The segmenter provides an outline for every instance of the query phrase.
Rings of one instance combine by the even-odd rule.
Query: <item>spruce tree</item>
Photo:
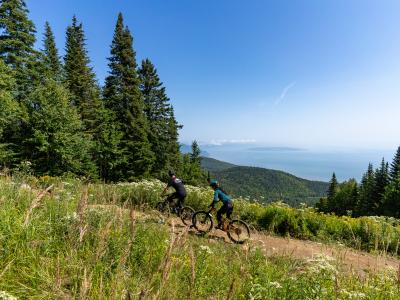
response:
[[[47,74],[52,78],[58,81],[60,81],[62,77],[62,66],[56,45],[54,35],[51,28],[49,23],[46,21],[45,25],[45,29],[43,43],[43,50],[42,50],[44,58],[44,62]]]
[[[128,28],[124,27],[122,14],[119,14],[111,47],[111,54],[109,61],[110,75],[106,78],[106,82],[104,90],[104,99],[106,107],[114,113],[115,118],[123,132],[122,145],[124,152],[124,161],[126,162],[124,178],[129,179],[137,177],[147,176],[151,171],[154,159],[154,155],[151,150],[151,146],[148,140],[148,123],[144,111],[144,104],[143,97],[140,90],[140,80],[136,70],[137,66],[136,62],[135,53],[133,49],[133,39]]]
[[[400,177],[395,178],[397,179],[391,181],[391,182],[387,187],[385,191],[384,198],[384,207],[383,214],[387,216],[391,216],[396,218],[400,218]]]
[[[383,158],[381,163],[380,168],[376,169],[375,174],[375,181],[374,188],[372,196],[373,210],[376,215],[380,215],[382,213],[383,203],[383,199],[385,190],[390,181],[389,174],[388,165]]]
[[[31,96],[32,106],[29,111],[30,115],[30,123],[32,127],[32,135],[25,142],[25,147],[31,150],[25,155],[32,163],[37,174],[47,174],[55,176],[61,175],[65,173],[71,173],[93,177],[96,177],[95,166],[90,155],[91,145],[82,131],[82,124],[75,108],[70,105],[70,95],[64,87],[55,81],[50,79],[34,91]]]
[[[400,145],[398,148],[391,164],[390,171],[390,178],[392,182],[400,176]]]
[[[329,212],[334,212],[336,208],[336,201],[335,197],[337,193],[339,188],[339,184],[336,177],[335,173],[333,173],[332,176],[331,180],[330,180],[328,189],[327,194],[327,208]]]
[[[167,173],[168,169],[173,169],[177,170],[179,159],[178,129],[182,127],[178,125],[174,115],[174,112],[169,99],[161,82],[154,66],[149,59],[142,60],[142,65],[138,72],[141,80],[141,91],[143,95],[145,104],[144,109],[149,125],[149,132],[148,136],[152,151],[155,155],[155,161],[153,167],[152,173],[161,179]]]
[[[338,188],[338,182],[335,173],[334,174],[333,172],[332,177],[329,183],[329,187],[327,193],[328,200],[334,198],[337,192]]]
[[[84,129],[86,133],[93,134],[99,125],[99,109],[101,109],[100,90],[96,82],[95,75],[89,64],[91,63],[87,53],[84,32],[82,23],[78,24],[77,18],[74,16],[72,20],[72,24],[67,28],[66,37],[66,53],[64,57],[65,83],[72,96],[72,102],[76,107],[80,115],[84,125]]]
[[[195,185],[203,184],[206,180],[206,174],[202,172],[201,163],[201,156],[200,158],[201,151],[197,142],[198,141],[193,141],[191,147],[191,152],[187,154],[182,155],[182,176],[186,182]]]
[[[34,50],[35,36],[35,27],[33,23],[28,17],[28,10],[24,0],[2,0],[0,6],[0,58],[15,71],[16,89],[15,95],[17,100],[21,101],[25,101],[27,96],[32,89],[32,82],[31,78],[35,76],[33,67],[36,56],[36,51]]]
[[[13,92],[15,85],[15,81],[13,77],[14,73],[0,58],[0,168],[6,166],[10,167],[12,160],[13,156],[15,155],[13,147],[9,138],[6,133],[10,133],[10,128],[15,127],[15,124],[17,124],[21,114],[20,104],[13,98]]]
[[[370,162],[367,172],[363,176],[359,190],[359,197],[357,205],[356,215],[358,216],[373,215],[375,212],[374,207],[375,209],[374,199],[373,201],[375,186],[375,173],[372,165]]]
[[[10,66],[14,69],[18,69],[24,67],[27,57],[31,55],[34,51],[33,48],[35,41],[35,27],[32,21],[28,17],[28,10],[24,0],[2,0],[0,6],[0,29],[2,32],[0,42],[0,57],[4,60],[6,64]]]

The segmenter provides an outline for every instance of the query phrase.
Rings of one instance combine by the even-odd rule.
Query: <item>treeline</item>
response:
[[[360,185],[355,179],[351,179],[339,184],[334,173],[330,182],[327,197],[321,198],[316,206],[319,211],[327,213],[334,213],[338,215],[348,215],[356,217],[361,216],[386,216],[400,218],[400,147],[399,147],[391,164],[382,159],[381,165],[375,169],[372,164],[369,164],[367,171],[363,176]]]
[[[65,56],[60,58],[51,27],[46,21],[41,51],[34,49],[36,28],[28,16],[28,10],[23,0],[1,0],[0,5],[0,167],[11,170],[28,169],[38,175],[62,175],[68,173],[108,181],[122,181],[151,176],[162,179],[169,169],[173,169],[192,183],[203,179],[200,167],[200,151],[196,142],[192,146],[192,154],[181,155],[178,140],[178,131],[182,126],[177,122],[172,105],[155,67],[148,58],[137,65],[131,32],[124,23],[122,13],[118,16],[108,60],[109,73],[102,88],[98,83],[87,52],[84,28],[75,16],[66,30]]]

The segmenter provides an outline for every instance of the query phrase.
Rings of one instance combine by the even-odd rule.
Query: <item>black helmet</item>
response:
[[[217,180],[213,180],[210,182],[210,186],[214,188],[214,187],[218,187],[218,185],[219,185]]]
[[[171,177],[175,175],[174,171],[170,170],[169,169],[168,174],[170,177]]]

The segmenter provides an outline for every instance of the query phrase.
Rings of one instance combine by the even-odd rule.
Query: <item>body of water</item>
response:
[[[340,181],[346,180],[353,177],[359,181],[366,170],[369,162],[373,163],[375,168],[379,166],[383,156],[386,161],[391,162],[396,149],[390,150],[308,150],[295,148],[281,147],[255,147],[243,146],[224,145],[220,146],[203,146],[202,149],[206,151],[213,158],[239,165],[248,166],[260,167],[285,171],[296,176],[312,180],[316,180],[329,181],[334,171]]]

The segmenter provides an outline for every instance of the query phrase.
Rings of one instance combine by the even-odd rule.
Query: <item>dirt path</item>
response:
[[[354,272],[362,275],[368,272],[381,271],[390,268],[400,271],[400,260],[390,256],[376,255],[360,251],[350,248],[338,245],[326,244],[310,241],[273,236],[260,232],[253,232],[250,241],[250,245],[260,247],[267,256],[288,256],[304,260],[311,259],[318,255],[323,255],[333,258],[343,270]],[[166,219],[156,213],[152,214],[134,211],[136,216],[140,220],[153,220],[158,223],[161,217],[162,223],[166,223],[178,233],[186,228],[178,217]],[[225,232],[218,230],[214,230],[204,238],[208,238],[220,240],[229,243],[230,242]],[[91,205],[88,207],[111,210],[120,213],[129,213],[129,210],[113,205]],[[191,234],[196,234],[195,229],[190,229]]]
[[[321,255],[332,258],[336,261],[340,269],[364,275],[366,273],[371,272],[382,271],[388,268],[396,270],[400,270],[400,260],[388,255],[376,255],[339,245],[331,244],[325,244],[317,242],[274,236],[260,232],[252,232],[250,245],[256,246],[262,249],[266,256],[288,256],[304,260],[312,259]],[[218,230],[214,230],[206,237],[231,243],[225,232]],[[177,217],[168,221],[170,226],[172,221],[176,229],[178,230],[185,228]],[[195,234],[195,229],[189,230]]]

